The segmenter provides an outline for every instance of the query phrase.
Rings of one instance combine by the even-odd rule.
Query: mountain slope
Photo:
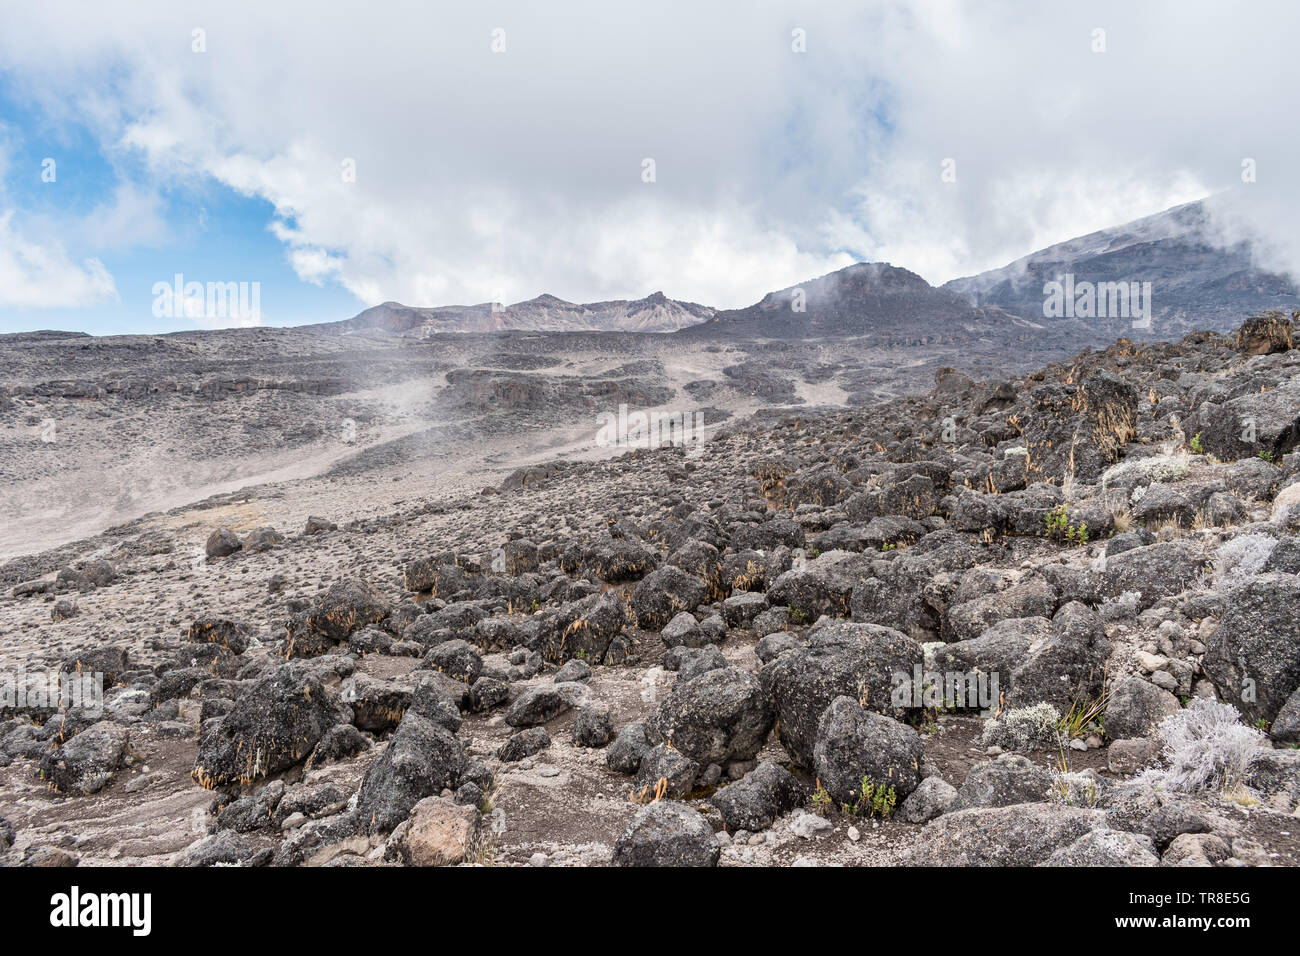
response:
[[[1290,310],[1300,306],[1297,286],[1290,278],[1255,268],[1250,243],[1241,242],[1225,248],[1218,243],[1213,222],[1204,202],[1194,202],[1116,227],[1102,230],[1042,249],[998,269],[950,281],[942,287],[977,306],[1001,308],[1027,319],[1052,322],[1044,318],[1045,284],[1072,274],[1075,284],[1086,282],[1151,283],[1151,329],[1134,329],[1131,318],[1111,315],[1085,320],[1107,338],[1123,335],[1148,339],[1174,339],[1195,328],[1226,332],[1240,324],[1244,317],[1272,308]]]
[[[763,337],[789,340],[854,337],[879,346],[924,346],[984,342],[992,344],[1043,339],[1049,330],[1047,322],[1015,316],[998,307],[973,307],[965,297],[947,289],[934,288],[914,272],[885,263],[861,263],[770,294],[749,308],[717,312],[709,321],[676,333],[691,338]],[[1050,328],[1051,335],[1062,344],[1086,344],[1094,339],[1081,323],[1061,323]]]
[[[422,335],[445,332],[541,331],[564,332],[622,331],[627,332],[671,332],[706,320],[715,313],[710,307],[669,299],[660,291],[639,300],[618,300],[581,304],[568,302],[548,294],[507,306],[485,303],[467,306],[456,305],[433,308],[410,307],[394,302],[387,302],[363,311],[351,319],[335,324],[344,331],[381,330],[396,333]]]

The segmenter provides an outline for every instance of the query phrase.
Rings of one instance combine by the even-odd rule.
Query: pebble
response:
[[[543,853],[539,852],[532,855],[528,861],[529,865],[535,867],[545,867],[549,865],[550,859]]]
[[[817,834],[832,830],[832,824],[827,820],[817,815],[806,812],[801,812],[790,822],[790,830],[797,836],[804,839],[808,839]]]
[[[1164,669],[1168,666],[1169,661],[1164,657],[1139,650],[1136,655],[1139,665],[1143,670],[1149,673]]]
[[[861,836],[860,832],[856,826],[850,826],[847,832],[849,840],[855,842],[859,841]]]
[[[141,791],[151,786],[163,777],[163,773],[153,773],[149,774],[143,774],[129,781],[124,788],[126,793],[133,794]]]

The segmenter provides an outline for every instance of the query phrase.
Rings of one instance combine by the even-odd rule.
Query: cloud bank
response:
[[[106,149],[140,158],[149,182],[123,185],[127,199],[214,181],[274,205],[273,230],[303,281],[341,284],[366,305],[392,299],[419,305],[523,299],[547,291],[575,301],[640,296],[654,290],[726,308],[747,305],[767,292],[866,258],[907,266],[935,283],[1003,264],[1038,247],[1220,192],[1223,239],[1254,236],[1269,266],[1299,273],[1297,155],[1292,39],[1300,26],[1300,7],[1284,1],[1233,6],[1192,0],[1109,4],[769,2],[727,7],[670,0],[647,7],[567,0],[545,4],[204,3],[139,0],[131,4],[22,5],[9,10],[0,43],[0,69],[42,115],[88,125]],[[111,294],[112,278],[92,261],[78,265],[52,248],[33,257],[7,220],[0,218],[0,288],[8,276],[24,294]],[[1255,161],[1256,182],[1241,182],[1243,159]]]

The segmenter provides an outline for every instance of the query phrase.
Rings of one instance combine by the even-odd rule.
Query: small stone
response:
[[[819,816],[802,810],[791,820],[790,829],[795,835],[803,839],[809,839],[814,836],[832,829],[832,824],[827,820]]]
[[[1169,662],[1166,658],[1143,651],[1136,651],[1136,657],[1140,667],[1146,672],[1151,673],[1165,669],[1168,666]]]
[[[538,852],[529,857],[528,862],[530,866],[537,867],[545,867],[550,865],[550,859],[544,853]]]
[[[1152,740],[1145,738],[1132,738],[1112,741],[1108,749],[1108,768],[1112,773],[1123,774],[1132,774],[1157,762],[1158,756],[1158,748]]]
[[[861,836],[860,832],[856,826],[850,826],[847,833],[849,840],[853,842],[857,842],[860,840]]]
[[[1178,680],[1172,673],[1162,670],[1153,674],[1150,681],[1157,686],[1171,693],[1176,693],[1179,688],[1179,684]]]

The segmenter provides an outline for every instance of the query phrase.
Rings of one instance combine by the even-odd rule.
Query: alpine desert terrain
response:
[[[865,264],[806,284],[804,314],[788,289],[738,313],[708,311],[678,331],[526,330],[442,332],[418,321],[103,338],[44,332],[4,337],[3,527],[0,610],[0,843],[6,864],[238,866],[546,865],[1293,865],[1300,861],[1300,330],[1290,311],[1271,311],[1165,341],[1091,341],[1083,323],[1048,324],[929,285],[904,269]],[[679,442],[596,439],[627,411],[699,414],[703,427]]]

